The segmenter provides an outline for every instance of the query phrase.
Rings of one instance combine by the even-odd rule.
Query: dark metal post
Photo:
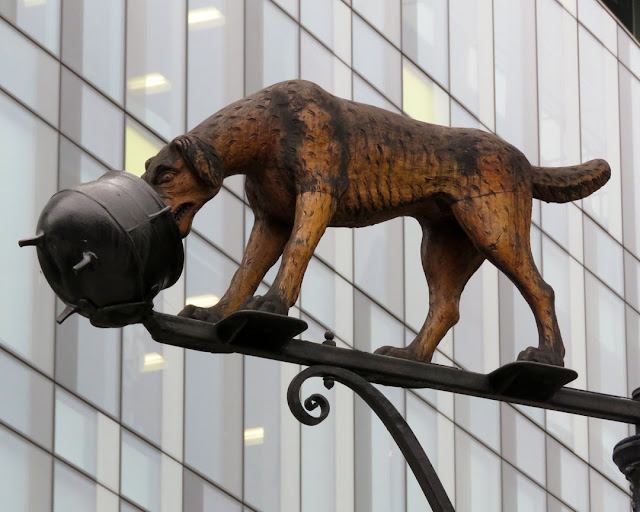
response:
[[[625,439],[620,442],[614,447],[613,454],[613,459],[615,463],[628,480],[630,484],[632,495],[632,504],[633,512],[640,512],[640,424],[636,424],[636,434]],[[640,401],[640,388],[637,388],[632,395],[633,400]]]

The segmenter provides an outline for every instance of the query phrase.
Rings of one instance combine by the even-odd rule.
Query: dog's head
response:
[[[217,194],[221,187],[223,177],[221,164],[215,149],[204,141],[192,135],[184,135],[176,138],[160,150],[157,155],[146,161],[145,166],[146,171],[141,177],[161,195],[166,204],[170,206],[179,226],[181,236],[185,237],[190,231],[192,222],[195,214],[205,203]]]

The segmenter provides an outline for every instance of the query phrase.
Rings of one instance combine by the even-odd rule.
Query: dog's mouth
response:
[[[184,203],[179,206],[173,212],[176,222],[180,224],[181,222],[192,209],[195,206],[194,203]]]

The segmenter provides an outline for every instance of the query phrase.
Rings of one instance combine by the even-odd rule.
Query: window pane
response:
[[[126,150],[125,157],[125,170],[137,176],[141,176],[145,171],[145,164],[146,160],[156,155],[161,148],[165,145],[163,141],[154,135],[141,125],[127,117],[125,131],[125,146]]]
[[[624,295],[624,291],[623,250],[621,245],[617,242],[587,216],[584,216],[584,239],[585,265],[590,270],[620,295]]]
[[[340,97],[350,99],[352,87],[351,80],[352,70],[342,62],[305,31],[303,31],[301,37],[301,78],[307,80],[314,82],[328,91]]]
[[[89,320],[79,315],[72,315],[62,324],[56,327],[56,376],[58,381],[115,417],[119,417],[120,405],[120,369],[121,329],[100,329],[91,325]],[[62,303],[58,301],[58,313],[62,311],[63,307]]]
[[[546,506],[547,496],[545,490],[537,485],[526,477],[504,462],[502,464],[503,492],[503,510],[511,512],[533,512],[547,510]]]
[[[590,470],[590,483],[589,492],[591,503],[591,511],[602,510],[614,510],[622,512],[630,512],[631,508],[631,497],[620,489],[604,478],[594,470]],[[622,487],[626,490],[628,486],[628,482]]]
[[[467,369],[485,373],[493,370],[499,366],[499,313],[498,290],[498,270],[488,262],[485,262],[469,281],[466,286],[460,301],[460,321],[454,328],[454,355],[456,360]]]
[[[286,396],[288,386],[299,370],[297,366],[247,356],[245,363],[244,438],[244,500],[260,510],[296,510],[300,503],[300,447],[299,443],[300,425],[288,410]]]
[[[358,16],[353,16],[353,67],[357,71],[392,102],[396,105],[401,105],[401,63],[400,52],[396,49]]]
[[[402,51],[407,55],[443,87],[448,88],[449,84],[448,69],[448,5],[446,0],[402,0]]]
[[[3,20],[0,20],[0,60],[3,64],[0,68],[0,86],[18,98],[53,125],[58,126],[59,63]],[[1,13],[3,4],[0,4]]]
[[[456,423],[463,427],[476,437],[484,442],[498,452],[500,449],[500,403],[496,401],[492,401],[481,398],[456,394],[454,397],[455,417]]]
[[[622,66],[619,66],[620,76],[620,103],[625,107],[620,109],[621,141],[622,198],[623,202],[624,234],[624,243],[627,248],[640,257],[640,179],[635,171],[640,162],[640,104],[640,81]]]
[[[618,56],[621,62],[637,76],[640,76],[640,48],[637,41],[633,37],[629,35],[620,27],[618,27]]]
[[[599,158],[605,158],[611,167],[612,173],[609,183],[599,191],[583,200],[584,209],[615,238],[620,240],[622,235],[620,183],[620,143],[617,63],[615,58],[592,36],[583,28],[579,30],[580,62],[580,98],[581,112],[582,156],[583,161]]]
[[[0,387],[6,392],[0,393],[0,419],[31,438],[46,448],[51,449],[52,433],[53,398],[53,389],[51,381],[42,376],[3,351],[0,351]]]
[[[613,461],[612,456],[615,445],[629,435],[629,426],[625,424],[593,418],[588,418],[589,430],[589,463],[622,488],[628,489],[629,484],[624,475],[618,468]]]
[[[547,437],[547,479],[549,491],[560,498],[576,510],[588,510],[589,493],[584,491],[588,488],[588,465],[581,460],[550,437]]]
[[[400,0],[353,0],[352,5],[353,9],[389,39],[396,47],[400,47],[400,17],[401,9]]]
[[[123,141],[124,113],[69,71],[63,69],[62,82],[61,131],[70,138],[101,159],[113,169],[121,169],[123,162]]]
[[[3,508],[12,512],[37,512],[51,510],[51,488],[52,482],[51,471],[52,467],[51,456],[41,449],[27,442],[0,425],[0,468],[0,492]]]
[[[307,312],[332,330],[349,344],[353,344],[353,286],[315,258],[312,258],[306,271],[302,286],[301,297],[301,308]]]
[[[493,129],[494,123],[493,39],[492,16],[492,5],[491,0],[479,0],[475,2],[469,2],[465,0],[449,0],[449,20],[450,32],[449,36],[450,52],[450,87],[452,95],[478,116],[483,123]]]
[[[357,285],[390,310],[398,317],[402,318],[404,292],[403,287],[403,262],[402,251],[403,221],[400,217],[389,221],[369,227],[355,229],[354,234],[354,250],[355,284]]]
[[[188,93],[187,128],[190,129],[203,120],[228,104],[243,97],[244,88],[243,52],[244,48],[244,14],[243,3],[232,0],[188,0]]]
[[[11,222],[3,222],[2,230],[3,238],[9,241],[0,252],[0,268],[10,270],[3,279],[0,295],[0,341],[47,373],[53,373],[53,345],[55,297],[39,268],[35,247],[19,248],[16,241],[34,236],[38,217],[43,207],[56,190],[57,182],[57,133],[5,95],[0,92],[0,125],[4,134],[0,139],[0,152],[3,156],[3,172],[11,171],[11,193],[4,196],[0,209],[2,219],[11,219]]]
[[[143,0],[127,3],[127,69],[126,76],[127,84],[126,105],[128,110],[168,140],[185,131],[185,114],[184,110],[185,84],[185,23],[178,22],[185,19],[185,3],[168,0]]]
[[[407,393],[407,421],[417,438],[435,470],[451,502],[455,507],[455,474],[454,461],[452,455],[454,451],[454,425],[451,421],[440,414],[410,393]],[[407,511],[417,511],[428,510],[428,504],[422,491],[411,469],[407,466]]]
[[[121,491],[122,495],[149,510],[160,510],[164,512],[180,512],[182,508],[182,468],[178,463],[138,438],[123,430],[122,432]]]
[[[617,53],[617,25],[615,20],[603,6],[596,0],[578,0],[578,11],[579,19],[615,56]]]
[[[483,512],[490,512],[501,510],[501,465],[499,457],[495,455],[460,429],[456,428],[455,437],[456,489],[456,505],[459,510],[465,510]]]
[[[189,470],[184,469],[184,495],[183,510],[186,512],[210,512],[214,511],[235,512],[243,512],[242,505],[238,502]]]
[[[95,180],[109,170],[109,169],[89,155],[74,143],[62,135],[60,139],[60,189],[66,189],[86,182]]]
[[[267,0],[247,0],[246,5],[246,36],[245,40],[246,50],[245,70],[246,90],[247,94],[251,94],[269,85],[286,80],[295,79],[299,77],[299,46],[298,42],[299,26],[278,8]]]
[[[527,0],[515,2],[511,0],[494,0],[495,58],[496,120],[496,132],[523,152],[530,162],[535,165],[538,160],[538,124],[536,74],[536,40],[535,23],[531,23],[535,16],[535,0]]]
[[[544,486],[546,478],[545,443],[545,432],[508,404],[502,402],[501,407],[502,433],[502,444],[501,448],[503,457],[531,478]]]
[[[327,228],[316,249],[315,254],[328,264],[348,280],[353,281],[353,230],[349,228]]]
[[[55,453],[94,477],[101,483],[117,492],[119,483],[119,453],[120,431],[118,424],[103,414],[90,407],[60,388],[56,388],[56,412]]]
[[[627,392],[626,377],[625,316],[623,301],[602,284],[589,274],[587,274],[585,291],[586,295],[586,308],[587,328],[588,372],[587,381],[589,390],[604,393],[625,396]]]
[[[141,324],[124,327],[123,335],[122,421],[178,459],[182,459],[182,430],[184,349],[156,343]]]
[[[63,5],[63,22],[62,61],[119,103],[123,102],[124,17],[125,11],[124,0],[117,0],[106,2],[99,0],[64,0]]]
[[[351,62],[351,10],[340,0],[301,0],[301,23],[316,37],[326,45],[339,57],[348,64]]]
[[[355,73],[353,75],[353,100],[358,102],[372,105],[397,113],[402,113],[399,109]]]
[[[4,0],[0,5],[0,14],[20,28],[56,55],[58,54],[59,46],[60,14],[60,0],[38,1],[10,0]]]
[[[448,94],[405,58],[403,62],[403,111],[411,117],[420,121],[448,126],[449,124],[449,98]]]
[[[72,511],[93,512],[118,512],[118,496],[112,493],[61,462],[56,460],[54,474],[54,512],[68,512]]]

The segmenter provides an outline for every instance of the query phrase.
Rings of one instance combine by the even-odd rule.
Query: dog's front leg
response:
[[[191,305],[187,305],[179,315],[215,323],[237,310],[248,297],[253,295],[267,271],[274,265],[282,253],[291,233],[291,227],[257,214],[241,264],[232,279],[229,288],[217,304],[209,308],[202,308]]]
[[[241,308],[283,314],[287,314],[290,307],[294,305],[299,295],[302,281],[307,266],[320,239],[324,233],[335,211],[336,200],[330,193],[326,192],[313,191],[300,194],[297,199],[294,226],[289,240],[284,250],[281,266],[274,282],[269,291],[262,297],[252,297]]]

